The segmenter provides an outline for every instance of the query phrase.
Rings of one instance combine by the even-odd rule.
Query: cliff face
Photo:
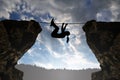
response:
[[[92,21],[88,21],[83,27],[83,31],[84,30],[86,34],[87,42],[89,46],[95,55],[98,60],[100,64],[100,66],[102,70],[99,72],[93,73],[92,76],[92,80],[119,80],[120,78],[120,22],[97,22],[94,20],[90,20]]]
[[[23,56],[26,51],[31,48],[31,47],[34,43],[38,34],[39,33],[40,33],[42,29],[41,29],[40,25],[36,22],[32,20],[30,21],[23,21],[7,20],[3,20],[5,21],[0,21],[0,80],[22,80],[23,72],[20,71],[14,68],[14,67],[19,59]]]

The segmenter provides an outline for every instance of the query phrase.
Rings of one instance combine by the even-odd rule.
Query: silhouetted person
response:
[[[59,29],[59,27],[54,23],[54,19],[51,20],[51,25],[49,26],[53,26],[55,28],[53,32],[51,34],[52,37],[57,38],[65,38],[63,37],[67,36],[67,42],[66,40],[67,44],[69,42],[69,38],[70,32],[69,31],[65,31],[66,27],[68,24],[65,24],[65,27],[63,22],[62,24],[61,31],[61,33],[58,33]]]

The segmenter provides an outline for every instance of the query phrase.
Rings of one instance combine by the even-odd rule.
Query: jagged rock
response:
[[[83,31],[84,30],[86,34],[87,42],[89,46],[95,55],[100,64],[100,66],[102,70],[99,72],[93,73],[92,78],[92,80],[119,80],[120,78],[120,22],[97,22],[94,20],[90,20],[92,21],[88,21],[83,27]]]
[[[38,34],[39,33],[40,33],[42,29],[41,28],[39,24],[39,23],[36,22],[32,20],[30,21],[23,21],[7,20],[3,20],[5,21],[0,21],[0,80],[22,80],[23,72],[20,71],[14,68],[14,67],[17,63],[17,62],[24,54],[27,50],[31,48],[31,47],[34,43]]]

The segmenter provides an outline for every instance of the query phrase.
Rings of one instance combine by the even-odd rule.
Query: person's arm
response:
[[[61,31],[63,34],[64,31],[64,27],[63,29],[64,23],[62,23]]]

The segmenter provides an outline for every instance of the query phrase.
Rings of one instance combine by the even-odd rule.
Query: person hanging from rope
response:
[[[69,38],[70,32],[69,31],[65,31],[66,27],[68,24],[62,23],[61,32],[62,33],[58,33],[59,29],[59,27],[54,23],[54,19],[52,19],[51,22],[50,26],[53,26],[55,28],[51,34],[52,37],[57,38],[65,38],[63,37],[67,36],[67,42],[66,40],[67,44],[69,42]],[[65,25],[65,26],[64,27],[64,25]]]

